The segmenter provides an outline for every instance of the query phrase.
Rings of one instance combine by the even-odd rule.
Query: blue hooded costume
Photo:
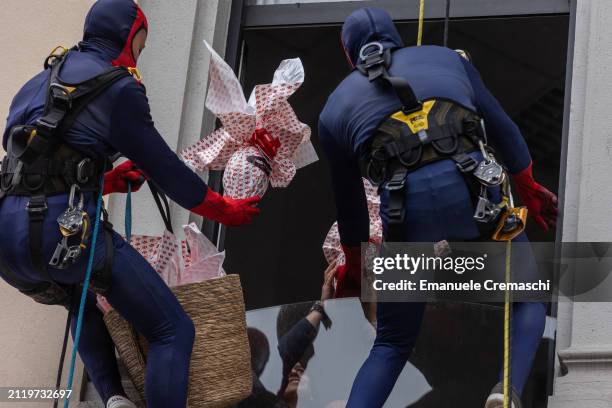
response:
[[[146,378],[146,401],[148,407],[182,407],[186,405],[189,363],[194,337],[193,324],[167,286],[142,256],[114,232],[113,237],[114,254],[112,285],[106,299],[149,341]],[[144,86],[132,77],[125,77],[109,87],[80,113],[74,124],[64,135],[64,141],[72,148],[96,153],[107,157],[119,152],[132,160],[172,199],[185,208],[193,208],[204,200],[207,185],[176,156],[154,127]],[[116,65],[135,65],[132,49],[132,40],[137,31],[147,28],[145,16],[133,0],[99,0],[90,9],[85,22],[83,41],[78,44],[78,49],[69,52],[59,75],[63,82],[78,83],[96,76]],[[124,394],[116,363],[113,343],[106,329],[101,312],[97,309],[95,295],[91,292],[85,311],[79,353],[94,384],[105,403],[111,396]],[[9,268],[24,281],[36,283],[42,278],[32,265],[28,248],[28,218],[25,208],[30,197],[8,196],[0,199],[0,250]],[[9,130],[16,125],[33,124],[43,113],[50,71],[46,69],[27,82],[15,96],[11,105],[2,144],[7,148]],[[67,208],[68,198],[65,194],[47,197],[48,210],[43,227],[43,251],[45,259],[50,259],[61,237],[56,219]],[[75,264],[64,271],[48,267],[49,274],[58,282],[69,286],[83,281],[87,256],[81,256]],[[94,265],[97,270],[105,260],[105,236],[101,230],[97,242]],[[95,214],[96,196],[85,194],[85,207],[92,220]]]
[[[527,167],[531,161],[527,146],[518,128],[487,89],[475,67],[453,50],[436,46],[404,47],[391,17],[381,9],[365,8],[356,11],[347,18],[342,30],[342,39],[346,54],[353,67],[360,62],[359,52],[365,44],[376,41],[393,52],[388,74],[407,79],[418,99],[446,98],[477,112],[484,118],[489,139],[496,147],[498,154],[512,174]],[[369,240],[369,220],[359,161],[366,153],[365,146],[382,120],[402,107],[392,89],[370,81],[355,69],[338,86],[329,97],[319,119],[319,137],[329,162],[334,190],[341,243],[345,246],[353,247]],[[406,175],[404,242],[431,242],[475,239],[480,235],[473,217],[474,209],[469,190],[463,177],[452,160],[441,160],[414,170]],[[348,406],[370,408],[381,407],[391,391],[415,344],[425,305],[418,303],[379,303],[377,310],[377,337],[371,353],[355,379]],[[545,324],[545,309],[542,303],[516,303],[513,339],[513,384],[521,394],[529,373]],[[380,214],[386,231],[388,195],[382,190]],[[526,263],[523,273],[531,273],[533,265]],[[483,159],[480,152],[473,152],[472,156],[479,161]],[[528,241],[523,233],[516,241]]]

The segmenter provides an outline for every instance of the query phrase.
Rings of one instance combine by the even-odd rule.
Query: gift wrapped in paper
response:
[[[197,171],[225,169],[223,180],[224,194],[233,198],[245,198],[257,195],[262,196],[270,185],[276,188],[285,187],[292,181],[297,169],[318,160],[310,140],[311,132],[309,126],[299,121],[287,99],[301,86],[304,80],[304,69],[299,58],[283,60],[274,74],[272,83],[255,86],[250,98],[246,100],[241,86],[233,71],[210,46],[206,44],[211,53],[208,93],[205,106],[220,119],[222,127],[190,147],[181,152],[181,157],[192,168]]]
[[[382,243],[383,233],[382,221],[379,214],[380,206],[380,199],[378,194],[376,188],[372,186],[368,180],[363,179],[364,188],[365,190],[369,216],[369,227],[370,235],[369,242],[376,245]],[[345,259],[341,244],[337,221],[335,222],[329,231],[323,243],[323,250],[325,258],[329,264],[334,262],[339,265],[345,264]]]

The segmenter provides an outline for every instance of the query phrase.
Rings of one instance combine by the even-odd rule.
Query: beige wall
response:
[[[93,0],[2,0],[2,8],[0,12],[0,48],[3,52],[3,62],[0,66],[0,116],[2,123],[0,127],[4,132],[5,120],[12,97],[27,80],[42,69],[43,60],[53,47],[60,44],[68,46],[75,44],[80,38],[85,15]],[[66,316],[64,308],[39,306],[0,281],[0,368],[0,386],[54,386]],[[32,406],[32,404],[0,403],[0,407]],[[11,231],[0,231],[2,235]],[[4,155],[0,148],[0,156]]]
[[[57,45],[72,46],[81,38],[84,16],[94,0],[2,0],[2,8],[0,12],[0,48],[3,54],[3,62],[0,66],[0,76],[2,83],[0,87],[0,116],[3,130],[9,106],[13,96],[26,81],[41,70],[44,58]]]

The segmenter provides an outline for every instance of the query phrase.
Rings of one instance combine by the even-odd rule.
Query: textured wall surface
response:
[[[0,88],[0,114],[3,132],[9,106],[13,96],[25,82],[42,69],[43,60],[56,45],[71,46],[81,39],[84,17],[93,0],[3,0],[0,15],[0,49],[4,50],[0,73],[2,84]],[[46,307],[38,305],[12,288],[0,281],[0,350],[0,386],[21,386],[54,387],[61,348],[66,315],[65,309],[58,307]],[[0,403],[0,407],[29,407],[33,404]],[[76,379],[80,379],[83,374],[77,373]],[[11,231],[0,231],[3,235]],[[0,156],[4,155],[0,147]]]
[[[612,172],[612,129],[609,123],[609,107],[612,97],[612,84],[610,66],[612,62],[612,51],[609,46],[612,30],[609,23],[612,19],[612,2],[605,0],[579,0],[576,5],[576,28],[573,61],[572,91],[567,152],[567,165],[563,235],[563,241],[599,241],[612,242],[612,213],[609,208],[612,197],[612,185],[609,181],[609,176]],[[568,371],[566,375],[557,377],[555,383],[555,394],[551,398],[549,407],[560,408],[582,406],[591,408],[612,407],[612,303],[574,303],[568,302],[560,305],[557,349],[560,359]],[[612,292],[612,283],[610,277],[602,284],[608,291]]]

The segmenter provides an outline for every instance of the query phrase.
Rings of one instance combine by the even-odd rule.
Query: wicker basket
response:
[[[196,335],[190,367],[190,376],[188,406],[192,408],[226,407],[244,399],[251,393],[252,383],[250,361],[250,352],[246,330],[245,309],[239,275],[229,275],[224,277],[178,287],[172,289],[180,303],[193,321],[196,329]],[[115,310],[105,315],[105,322],[121,357],[138,392],[144,397],[144,382],[147,346],[146,342]]]

